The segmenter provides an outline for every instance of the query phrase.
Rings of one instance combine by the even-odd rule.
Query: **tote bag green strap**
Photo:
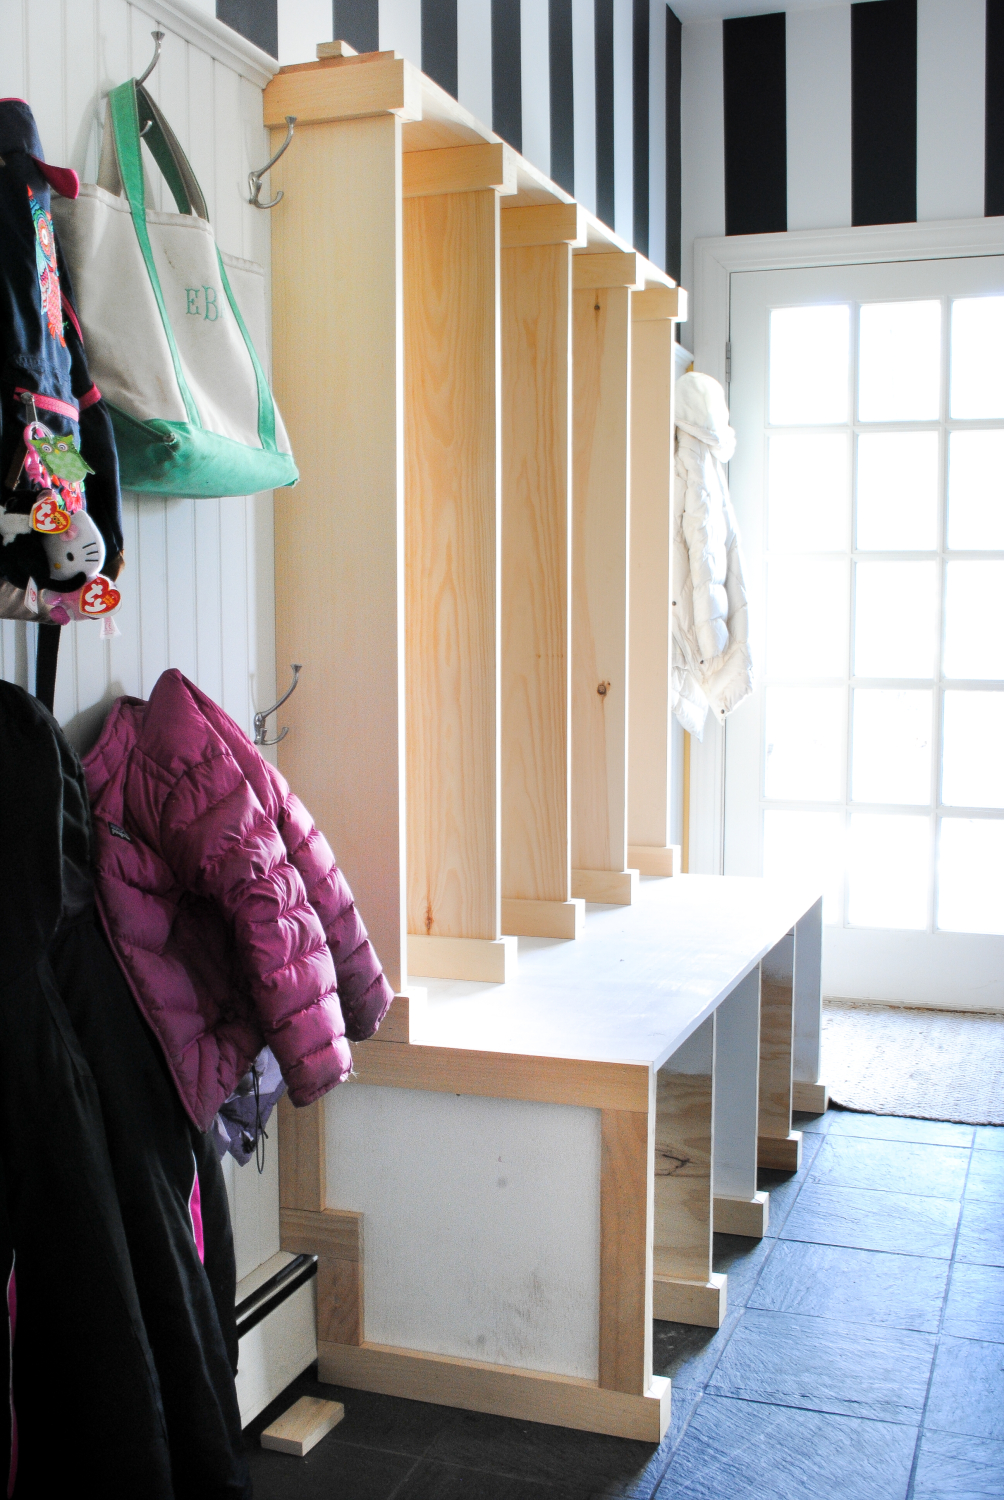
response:
[[[179,213],[195,215],[209,222],[205,199],[185,153],[159,107],[143,87],[130,80],[109,93],[109,108],[120,175],[170,351],[178,386],[190,424],[201,429],[203,425],[187,383],[167,311],[147,229],[141,139],[146,141],[172,192]],[[255,376],[258,405],[258,436],[264,452],[277,454],[274,402],[264,371],[235,298],[217,246],[217,257],[222,285],[248,353]],[[149,122],[149,130],[141,136],[141,126]]]

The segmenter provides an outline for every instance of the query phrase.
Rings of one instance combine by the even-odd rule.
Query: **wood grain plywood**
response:
[[[405,535],[407,604],[408,931],[429,936],[496,940],[500,936],[498,731],[499,539],[499,459],[498,198],[494,190],[408,199],[404,206],[405,460]]]
[[[326,1178],[324,1100],[297,1110],[285,1093],[278,1103],[279,1155],[279,1194],[281,1211],[319,1213],[325,1208],[325,1184]]]
[[[704,1040],[713,1067],[704,1072],[673,1072],[671,1062],[658,1072],[656,1097],[654,1274],[706,1284],[711,1274],[712,1225],[713,1080],[714,1015],[699,1028],[685,1046],[692,1049]]]
[[[514,154],[509,146],[499,143],[484,143],[405,153],[403,157],[403,196],[423,196],[495,188],[507,195],[515,190]]]
[[[656,320],[633,318],[631,354],[630,649],[628,811],[628,843],[668,851],[670,843],[672,713],[671,706],[671,652],[673,405],[674,322],[667,318]],[[651,297],[657,293],[637,293],[632,298]],[[672,870],[648,870],[644,872],[672,874]]]
[[[567,902],[570,896],[570,628],[571,428],[571,252],[566,244],[507,249],[502,252],[502,785],[502,896],[522,901]]]
[[[630,363],[631,357],[630,292],[622,287],[573,292],[573,562],[572,627],[572,866],[578,870],[624,870],[627,844],[627,755]]]
[[[391,985],[400,988],[403,948],[403,584],[399,537],[402,524],[400,330],[401,254],[400,125],[392,115],[341,124],[299,127],[295,145],[272,170],[272,188],[286,194],[272,217],[274,384],[300,470],[300,485],[275,495],[276,652],[283,684],[292,661],[303,663],[300,685],[281,713],[290,731],[278,749],[279,764],[333,847],[358,903]],[[309,244],[312,272],[304,275],[304,249]]]
[[[318,1342],[318,1378],[323,1382],[418,1400],[621,1437],[658,1444],[668,1428],[670,1416],[670,1381],[656,1378],[642,1396],[601,1388],[591,1381],[366,1343],[360,1349]]]
[[[761,966],[759,1104],[758,1137],[787,1141],[791,1128],[793,1058],[793,979],[794,935],[789,934],[779,942],[763,960]]]
[[[653,1110],[644,1114],[604,1110],[602,1116],[600,1342],[599,1382],[602,1388],[641,1395],[650,1387],[652,1375],[652,1304]]]
[[[286,115],[297,116],[298,132],[305,124],[332,122],[392,113],[404,120],[417,120],[422,117],[420,74],[411,64],[391,54],[377,52],[354,59],[325,59],[280,70],[265,89],[263,98],[265,126],[285,128]]]

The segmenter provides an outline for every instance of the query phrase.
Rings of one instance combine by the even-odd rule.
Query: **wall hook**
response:
[[[136,80],[137,86],[144,84],[156,67],[160,58],[163,41],[166,33],[160,29],[152,31],[151,35],[155,43],[155,52],[149,64],[140,77]]]
[[[270,209],[276,206],[284,195],[282,188],[271,202],[260,202],[260,194],[262,187],[262,178],[287,150],[292,140],[297,117],[290,115],[286,115],[287,131],[286,138],[276,153],[259,169],[250,171],[248,179],[250,194],[249,203],[259,209]]]
[[[269,709],[254,714],[254,744],[260,746],[274,746],[284,739],[288,732],[288,727],[284,727],[275,739],[270,741],[267,737],[266,720],[282,706],[296,689],[302,664],[291,664],[293,674],[292,684],[285,694]]]

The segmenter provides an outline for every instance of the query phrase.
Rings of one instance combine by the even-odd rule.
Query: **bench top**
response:
[[[759,878],[696,876],[641,879],[635,902],[630,907],[589,905],[584,935],[575,940],[520,938],[518,975],[506,984],[417,978],[414,986],[427,992],[427,1006],[415,1008],[412,1042],[447,1048],[605,1062],[633,1062],[659,1067],[818,900],[819,892],[807,885]]]

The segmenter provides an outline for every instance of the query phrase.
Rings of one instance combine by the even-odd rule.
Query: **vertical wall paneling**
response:
[[[379,0],[333,0],[333,28],[335,37],[346,41],[359,52],[377,51],[381,45],[379,27]]]
[[[683,26],[681,58],[682,73],[681,124],[682,141],[681,172],[682,261],[680,281],[688,289],[693,283],[693,242],[696,237],[725,235],[723,64],[721,22]],[[683,325],[680,338],[689,349],[694,347],[691,325]]]
[[[917,0],[917,219],[921,221],[979,216],[983,211],[987,0],[954,0],[949,10],[941,0]],[[992,86],[998,94],[1004,89],[1004,79],[999,73]]]
[[[574,197],[575,189],[575,138],[573,0],[549,0],[548,17],[549,25],[550,149],[550,176]]]
[[[917,212],[917,0],[872,0],[852,5],[851,28],[852,84],[852,222],[856,225],[915,221]]]
[[[608,222],[627,243],[633,243],[634,229],[633,219],[634,71],[634,35],[633,12],[635,0],[613,0],[613,85],[614,135],[614,218]]]
[[[986,41],[985,93],[986,107],[985,130],[985,150],[984,213],[988,216],[1004,215],[1004,90],[999,86],[1004,73],[1004,0],[986,0]]]
[[[787,224],[790,229],[841,227],[851,224],[851,8],[849,4],[789,13],[786,18],[787,174]]]
[[[779,13],[723,21],[723,66],[726,234],[738,234],[783,231],[787,228],[787,191],[785,14]]]
[[[615,115],[614,80],[614,0],[594,0],[595,36],[596,213],[602,221],[614,227],[616,214],[615,189]]]
[[[664,268],[675,281],[682,284],[681,233],[682,184],[681,179],[682,71],[682,26],[674,12],[666,6],[664,15],[665,35],[665,245]]]
[[[492,124],[493,129],[517,151],[522,151],[522,95],[521,0],[491,0]]]
[[[34,110],[46,155],[74,167],[87,182],[96,175],[107,90],[145,68],[153,52],[152,30],[158,25],[166,32],[160,61],[148,84],[169,117],[203,187],[221,248],[269,267],[269,217],[245,205],[247,171],[267,153],[261,118],[261,88],[267,77],[248,49],[210,18],[204,24],[186,8],[149,8],[123,0],[73,0],[73,4],[19,0],[4,6],[0,88],[5,95],[26,97]],[[274,699],[270,497],[191,501],[127,495],[123,496],[126,565],[120,579],[124,603],[116,619],[120,635],[104,641],[95,623],[67,627],[61,646],[55,709],[71,740],[82,749],[94,740],[112,699],[120,694],[147,695],[164,669],[176,665],[250,729],[254,708]],[[29,686],[34,676],[34,630],[12,624],[2,629],[2,670],[5,677]],[[146,167],[152,204],[174,208],[158,170],[147,154]],[[268,308],[249,313],[263,356],[267,359]]]
[[[547,176],[551,177],[549,23],[548,5],[542,0],[521,0],[520,29],[522,97],[521,104],[522,154]]]
[[[381,0],[379,7],[379,45],[381,50],[395,50],[417,66],[421,67],[421,18],[422,0]]]
[[[486,124],[493,120],[492,89],[492,9],[484,0],[457,0],[458,99],[480,121]]]
[[[669,12],[664,0],[648,0],[650,13],[648,66],[649,74],[649,158],[648,191],[649,199],[648,254],[653,263],[665,269],[666,263],[667,118],[666,97],[667,77],[666,32],[669,21]]]
[[[595,60],[595,0],[572,0],[573,99],[575,170],[574,197],[590,211],[597,214],[597,154],[598,144],[596,67]]]
[[[458,13],[457,0],[421,0],[421,63],[423,71],[452,95],[458,98]]]
[[[651,92],[650,83],[650,0],[633,0],[632,37],[633,42],[632,65],[633,156],[632,163],[633,197],[633,231],[631,243],[645,255],[649,255],[650,167],[650,140],[651,130],[650,107]]]

